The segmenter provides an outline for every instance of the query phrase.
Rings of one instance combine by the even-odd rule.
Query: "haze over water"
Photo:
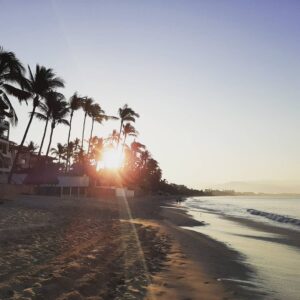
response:
[[[249,284],[251,288],[257,289],[263,293],[267,293],[264,299],[283,299],[298,300],[300,293],[300,279],[299,275],[300,265],[300,246],[299,242],[300,234],[300,197],[282,197],[276,196],[254,197],[241,196],[239,197],[231,197],[197,197],[188,199],[185,204],[190,214],[196,219],[207,222],[207,226],[192,227],[191,229],[208,235],[214,239],[222,242],[241,253],[245,258],[244,263],[248,264],[255,273]],[[249,214],[246,209],[254,209],[259,212],[267,212],[268,216],[273,214],[280,215],[275,221],[263,216]],[[299,220],[296,224],[290,224],[284,223],[286,219],[292,219]],[[226,278],[223,280],[236,280],[232,278]]]

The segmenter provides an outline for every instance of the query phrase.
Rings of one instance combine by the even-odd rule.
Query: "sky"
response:
[[[140,142],[146,144],[155,159],[159,161],[164,177],[169,181],[197,188],[205,188],[228,182],[256,182],[260,181],[277,182],[300,182],[300,1],[254,0],[166,1],[103,1],[91,0],[31,1],[0,0],[0,44],[6,49],[14,52],[25,65],[33,66],[37,63],[54,69],[57,74],[65,80],[64,94],[68,99],[74,92],[94,98],[108,114],[116,115],[118,108],[127,103],[142,116],[136,122]],[[19,125],[11,130],[11,139],[20,141],[27,121],[30,106],[20,105],[14,100],[19,119]],[[39,143],[42,136],[43,123],[35,119],[27,139]],[[110,121],[102,126],[96,126],[95,134],[102,136],[119,127],[119,122]],[[72,137],[81,135],[83,116],[82,111],[75,114]],[[61,126],[56,131],[53,142],[66,142],[68,129]],[[90,127],[87,123],[86,137]]]

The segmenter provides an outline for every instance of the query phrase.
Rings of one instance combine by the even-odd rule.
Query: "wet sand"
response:
[[[247,278],[251,272],[239,262],[238,254],[226,248],[223,244],[214,241],[203,235],[179,227],[201,225],[201,222],[194,221],[181,209],[167,208],[174,200],[160,197],[147,197],[132,199],[64,199],[51,197],[23,196],[13,200],[4,200],[0,207],[0,299],[165,299],[251,299],[245,289],[231,283],[222,282],[217,278],[232,276]]]
[[[230,220],[231,221],[236,222],[254,229],[258,231],[266,232],[277,235],[277,237],[269,237],[263,238],[267,240],[275,241],[278,243],[283,243],[281,244],[292,246],[296,248],[300,249],[300,231],[298,230],[294,230],[289,228],[285,228],[277,226],[272,226],[266,223],[263,223],[248,219],[246,219],[235,217],[224,216],[224,219]]]

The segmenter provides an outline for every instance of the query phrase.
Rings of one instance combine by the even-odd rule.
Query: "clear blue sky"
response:
[[[212,184],[236,180],[299,180],[300,173],[300,1],[253,0],[225,1],[71,1],[28,1],[0,0],[0,43],[7,49],[15,52],[24,63],[33,66],[37,63],[53,68],[66,82],[65,96],[69,97],[74,91],[90,96],[99,102],[108,113],[115,114],[120,106],[128,102],[141,116],[136,125],[141,134],[139,139],[146,144],[160,164],[167,180],[201,188]],[[25,126],[28,108],[24,105],[16,108],[20,118],[20,125],[11,131],[13,139],[19,141]],[[42,124],[36,120],[27,140],[40,141]],[[118,123],[111,122],[95,130],[100,136],[114,128],[118,128]],[[77,113],[73,136],[81,134],[82,113]],[[67,128],[59,127],[54,142],[66,140]]]

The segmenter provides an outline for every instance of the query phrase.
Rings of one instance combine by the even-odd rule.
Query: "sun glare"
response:
[[[124,159],[124,155],[120,148],[118,151],[117,149],[106,149],[103,154],[102,160],[98,162],[97,169],[97,170],[102,169],[118,169],[120,168],[122,164]]]

